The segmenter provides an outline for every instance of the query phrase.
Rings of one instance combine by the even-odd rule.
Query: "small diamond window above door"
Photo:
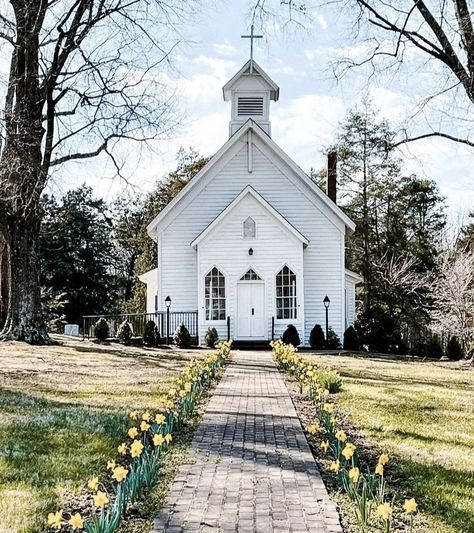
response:
[[[261,281],[261,279],[251,267],[240,279],[240,281]]]

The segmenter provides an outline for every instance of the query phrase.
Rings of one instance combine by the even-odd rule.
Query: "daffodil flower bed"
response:
[[[129,415],[132,425],[128,430],[126,438],[117,448],[118,457],[107,462],[108,479],[100,480],[99,476],[92,476],[87,483],[87,487],[92,493],[93,511],[90,516],[84,517],[78,512],[65,513],[62,509],[48,515],[48,524],[51,528],[76,531],[84,530],[88,533],[112,533],[117,530],[127,510],[128,505],[138,499],[143,489],[150,488],[156,483],[160,464],[164,460],[166,450],[172,443],[174,431],[182,426],[185,420],[193,416],[196,407],[205,389],[216,376],[217,372],[228,360],[231,347],[231,341],[218,344],[215,352],[205,357],[202,361],[194,360],[184,370],[174,384],[163,397],[159,399],[159,409],[157,413],[132,411]]]
[[[389,462],[388,454],[380,454],[377,465],[373,471],[366,465],[362,465],[355,445],[349,441],[345,432],[338,426],[337,405],[329,400],[330,393],[335,392],[321,386],[318,377],[320,369],[316,363],[300,356],[292,345],[286,345],[280,340],[271,343],[274,356],[280,368],[290,374],[299,383],[300,393],[305,393],[316,406],[317,421],[307,426],[307,431],[311,436],[319,432],[322,436],[320,447],[323,452],[331,456],[330,471],[335,474],[342,489],[354,504],[359,531],[365,533],[369,531],[369,524],[374,515],[381,519],[384,533],[390,533],[395,502],[395,496],[388,502],[384,470]],[[417,511],[417,504],[414,498],[405,500],[403,508],[409,519],[410,532],[413,527],[413,516]],[[342,381],[334,378],[331,382],[338,382],[337,391],[342,387]],[[325,375],[332,371],[324,368]]]

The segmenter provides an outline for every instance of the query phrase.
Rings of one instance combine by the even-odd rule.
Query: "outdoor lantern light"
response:
[[[253,254],[253,248],[251,248],[248,250],[248,253],[251,257]]]
[[[167,296],[165,300],[166,310],[167,311],[166,315],[167,319],[166,330],[166,336],[167,344],[169,347],[170,341],[170,310],[171,300],[170,296]]]
[[[325,307],[326,329],[326,344],[328,341],[328,311],[330,303],[330,298],[326,295],[323,301],[324,307]]]

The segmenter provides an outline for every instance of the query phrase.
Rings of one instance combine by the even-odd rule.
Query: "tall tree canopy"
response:
[[[169,59],[170,52],[181,39],[178,29],[180,21],[188,17],[197,2],[193,0],[147,1],[105,0],[61,0],[53,3],[40,0],[2,0],[0,12],[0,39],[10,58],[8,73],[2,80],[6,90],[1,122],[0,167],[0,230],[8,246],[10,281],[8,316],[1,337],[40,343],[49,341],[42,319],[40,301],[38,241],[41,220],[40,198],[52,169],[75,160],[82,160],[102,154],[110,157],[118,173],[123,173],[123,164],[118,154],[129,155],[135,142],[149,141],[167,133],[175,124],[171,98],[160,80],[160,69]],[[126,145],[127,149],[120,152],[117,147]]]

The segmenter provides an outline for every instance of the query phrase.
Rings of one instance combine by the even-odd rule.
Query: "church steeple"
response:
[[[269,111],[271,100],[277,101],[279,97],[279,88],[276,84],[253,59],[253,40],[262,36],[254,34],[252,25],[250,35],[244,35],[241,37],[250,39],[250,58],[245,64],[223,87],[223,94],[225,102],[231,100],[231,119],[229,127],[229,136],[233,135],[248,119],[252,119],[270,135],[271,133]]]

